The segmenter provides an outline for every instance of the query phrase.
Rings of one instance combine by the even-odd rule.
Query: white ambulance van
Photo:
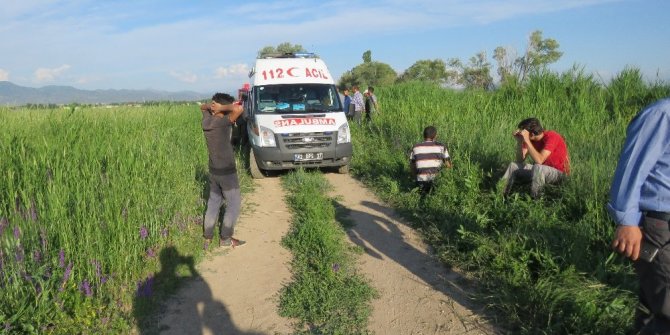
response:
[[[282,170],[300,167],[334,167],[341,173],[348,173],[352,152],[352,146],[349,126],[333,79],[324,62],[312,53],[291,53],[285,54],[267,55],[257,59],[254,67],[249,74],[251,84],[245,104],[245,112],[248,141],[250,148],[250,170],[253,178],[263,178],[268,170]]]

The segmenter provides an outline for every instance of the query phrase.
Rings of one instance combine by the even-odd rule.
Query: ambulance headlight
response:
[[[344,123],[343,125],[338,128],[338,132],[337,141],[338,144],[351,142],[351,138],[350,131],[348,123]]]
[[[261,147],[277,147],[276,142],[275,135],[273,131],[265,127],[261,126],[259,126],[259,130],[260,144]]]

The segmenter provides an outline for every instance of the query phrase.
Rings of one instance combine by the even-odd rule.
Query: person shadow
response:
[[[143,335],[164,334],[220,334],[243,335],[262,335],[258,333],[241,331],[233,322],[230,313],[224,304],[213,297],[211,289],[195,268],[193,256],[182,256],[174,246],[169,246],[162,249],[159,256],[161,268],[159,272],[138,283],[133,303],[133,315],[137,321],[138,333]]]
[[[371,257],[380,260],[390,260],[400,265],[426,284],[487,320],[491,321],[495,320],[495,315],[476,303],[468,292],[476,287],[476,283],[453,271],[435,257],[421,250],[408,242],[405,232],[401,229],[402,225],[408,226],[392,208],[368,201],[361,201],[361,205],[370,209],[365,211],[352,209],[338,200],[334,200],[338,222],[344,222],[343,227],[351,241]],[[480,324],[470,324],[467,328],[480,328]]]

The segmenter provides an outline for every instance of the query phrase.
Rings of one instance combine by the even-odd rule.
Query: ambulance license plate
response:
[[[305,161],[318,160],[322,160],[323,158],[323,153],[297,153],[295,154],[294,155],[294,160],[297,161]]]

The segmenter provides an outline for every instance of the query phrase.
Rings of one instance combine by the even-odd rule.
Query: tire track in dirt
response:
[[[423,242],[420,235],[403,222],[393,210],[382,203],[357,181],[348,175],[334,174],[327,174],[326,178],[334,188],[332,195],[338,197],[339,206],[348,212],[346,219],[354,225],[346,230],[350,240],[364,249],[364,253],[359,257],[359,269],[363,274],[380,293],[380,297],[372,302],[373,309],[368,329],[378,335],[389,334],[497,334],[494,328],[485,321],[483,317],[465,306],[471,305],[466,294],[459,286],[466,281],[460,275],[447,269],[428,253],[428,248]]]
[[[234,250],[216,249],[203,261],[197,266],[198,276],[188,281],[166,305],[166,311],[160,321],[160,334],[229,334],[236,335],[287,334],[292,333],[291,321],[277,315],[279,290],[291,279],[290,268],[291,253],[280,245],[281,238],[287,233],[290,226],[291,215],[284,201],[284,194],[278,177],[255,180],[256,186],[253,193],[243,196],[245,208],[237,224],[235,235],[239,239],[247,241],[247,244]]]

